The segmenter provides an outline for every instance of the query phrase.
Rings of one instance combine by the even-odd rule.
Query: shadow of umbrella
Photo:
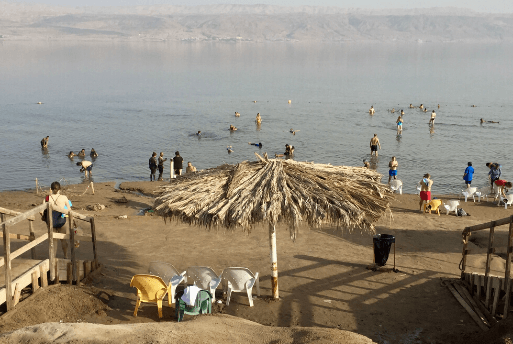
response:
[[[164,217],[210,228],[220,226],[230,229],[240,228],[249,232],[256,223],[267,222],[269,226],[269,236],[272,270],[272,294],[275,299],[279,298],[276,241],[276,224],[280,221],[289,224],[290,238],[295,241],[299,224],[305,223],[312,227],[329,224],[352,229],[374,232],[373,222],[380,218],[388,208],[392,195],[387,185],[380,183],[382,175],[373,170],[357,167],[336,166],[267,158],[267,153],[262,157],[255,153],[259,161],[253,162],[244,161],[236,165],[227,164],[195,173],[187,174],[171,181],[170,185],[162,186],[160,195],[156,198],[154,207],[158,214]]]

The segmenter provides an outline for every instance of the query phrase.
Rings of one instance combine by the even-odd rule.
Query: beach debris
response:
[[[324,300],[323,301],[323,302],[328,303],[332,303],[332,300],[326,299]]]
[[[97,203],[93,205],[89,205],[85,208],[88,210],[93,211],[100,211],[105,209],[105,205],[98,203]]]
[[[113,200],[117,203],[128,203],[128,199],[124,196],[123,197]]]
[[[115,217],[117,219],[127,219],[128,218],[127,215],[120,215]]]

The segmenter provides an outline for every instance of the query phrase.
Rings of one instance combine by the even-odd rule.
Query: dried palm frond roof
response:
[[[279,221],[287,222],[290,226],[293,239],[301,222],[315,227],[328,224],[364,230],[374,231],[372,223],[382,216],[388,208],[392,195],[387,185],[379,183],[382,175],[373,170],[357,167],[336,166],[288,160],[263,158],[255,153],[258,158],[256,162],[242,162],[236,165],[227,164],[195,173],[190,173],[173,180],[169,185],[162,186],[154,207],[158,214],[168,218],[181,220],[188,223],[206,226],[219,226],[249,230],[254,224],[265,221],[275,224]]]

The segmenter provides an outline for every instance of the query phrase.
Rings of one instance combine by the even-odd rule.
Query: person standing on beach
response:
[[[183,159],[180,155],[178,151],[175,152],[175,157],[173,158],[174,168],[175,174],[179,176],[181,174],[183,167]]]
[[[150,159],[149,159],[150,177],[150,181],[155,181],[155,175],[157,168],[157,157],[156,159],[157,154],[158,153],[154,152],[153,153]]]
[[[390,184],[391,179],[397,179],[397,171],[398,163],[395,156],[394,155],[389,163],[389,175],[388,184]]]
[[[374,115],[375,114],[375,110],[372,105],[370,109],[369,108],[369,113],[370,115]]]
[[[380,142],[377,136],[377,134],[374,134],[374,136],[370,141],[371,156],[372,156],[374,152],[376,157],[378,156],[378,146],[380,150],[381,148]]]
[[[428,203],[431,199],[431,189],[433,182],[430,178],[431,177],[429,173],[426,173],[420,183],[421,187],[420,196],[420,200],[419,204],[421,213],[422,211],[422,207],[424,204],[424,202]]]
[[[92,175],[92,170],[93,166],[92,162],[85,160],[82,161],[77,163],[76,165],[81,167],[80,172],[84,172],[84,175],[87,179],[88,175],[90,178]]]
[[[163,179],[164,162],[167,161],[167,158],[164,158],[163,153],[164,152],[160,152],[160,155],[158,159],[158,165],[159,175],[158,180],[160,181],[164,180]]]
[[[46,137],[41,140],[41,148],[45,149],[49,147],[48,146],[49,136]]]
[[[430,125],[434,125],[435,117],[436,119],[436,114],[434,110],[433,110],[431,114],[431,117],[429,123]]]
[[[397,135],[403,134],[402,133],[402,129],[403,119],[401,114],[397,119],[396,123],[397,125]]]
[[[468,162],[468,166],[465,170],[464,173],[463,178],[466,184],[467,188],[470,188],[473,177],[474,169],[472,166],[472,162]]]

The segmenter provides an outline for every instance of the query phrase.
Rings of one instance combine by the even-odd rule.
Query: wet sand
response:
[[[249,235],[240,231],[208,230],[175,222],[165,223],[163,219],[150,213],[140,217],[140,210],[152,206],[152,192],[164,182],[127,182],[120,185],[121,190],[114,190],[115,182],[94,184],[95,196],[89,191],[82,195],[88,184],[71,185],[64,193],[72,200],[75,209],[82,214],[95,216],[100,260],[105,266],[102,276],[86,288],[107,292],[107,309],[103,314],[91,314],[86,321],[101,324],[122,324],[159,322],[155,305],[143,304],[136,319],[132,315],[135,304],[135,290],[129,287],[131,277],[138,273],[146,273],[150,262],[159,260],[171,263],[180,271],[195,265],[211,266],[217,273],[230,266],[244,266],[260,274],[261,297],[255,299],[255,306],[250,309],[246,294],[235,293],[229,306],[224,303],[214,305],[214,312],[242,318],[264,325],[286,327],[316,327],[348,330],[368,337],[376,342],[405,343],[416,337],[422,342],[465,343],[482,332],[447,289],[441,285],[440,278],[458,278],[460,273],[458,266],[461,258],[461,231],[467,226],[513,215],[513,210],[497,206],[488,201],[460,203],[470,216],[462,218],[451,215],[422,214],[418,211],[418,195],[398,195],[392,204],[392,216],[387,215],[376,224],[377,232],[396,235],[396,261],[397,273],[375,272],[365,269],[373,260],[372,236],[329,227],[313,229],[302,228],[295,243],[291,242],[286,227],[279,227],[277,235],[280,301],[270,299],[271,291],[268,233],[265,226],[256,227]],[[42,201],[43,196],[31,191],[1,192],[0,207],[24,212]],[[483,268],[486,248],[480,244],[488,239],[484,232],[473,236],[469,269],[477,272]],[[502,273],[505,262],[500,256],[508,227],[496,228],[497,251],[492,264],[493,273]],[[91,259],[91,244],[82,242],[78,254],[79,259]],[[164,322],[175,321],[173,308],[164,304]],[[97,203],[107,205],[103,211],[88,211],[85,207]],[[36,235],[45,231],[44,222],[35,221]],[[26,226],[14,226],[11,231],[26,234]],[[0,320],[0,331],[14,330]],[[39,245],[38,254],[44,255],[48,248]],[[126,197],[129,203],[115,203],[120,197]],[[127,215],[127,219],[116,219],[120,215]],[[387,265],[393,264],[392,254]],[[12,250],[20,245],[13,243]]]

